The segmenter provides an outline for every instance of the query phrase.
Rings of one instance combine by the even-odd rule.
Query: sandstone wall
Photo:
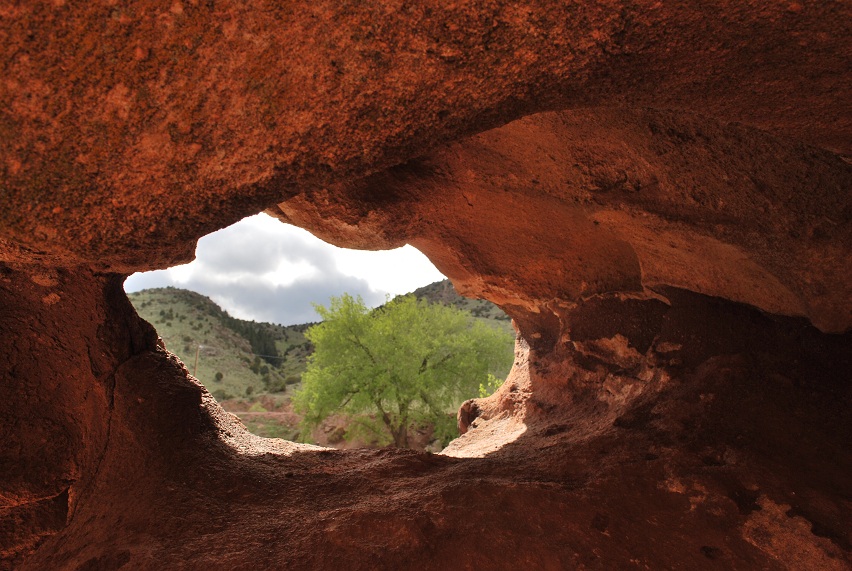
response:
[[[852,224],[849,111],[852,10],[842,2],[491,2],[444,3],[366,2],[201,2],[67,3],[0,3],[0,567],[18,569],[471,568],[632,568],[845,569],[852,565],[852,420],[850,416]],[[515,366],[503,388],[490,398],[466,402],[458,414],[462,435],[441,456],[393,450],[335,451],[254,437],[218,406],[136,315],[120,288],[125,274],[190,260],[196,239],[261,209],[341,246],[376,249],[411,243],[428,255],[462,292],[495,301],[513,317],[519,331]]]

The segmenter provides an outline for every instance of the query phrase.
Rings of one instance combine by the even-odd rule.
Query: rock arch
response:
[[[850,564],[850,273],[851,259],[849,9],[840,3],[666,5],[654,2],[474,2],[462,5],[313,2],[274,8],[253,3],[139,2],[128,6],[47,4],[0,7],[0,125],[3,207],[0,213],[0,467],[0,554],[5,567],[88,569],[148,568],[402,568],[615,568],[636,562],[655,568],[728,566],[841,569]],[[500,392],[464,406],[463,435],[441,456],[388,450],[337,452],[260,439],[245,432],[158,342],[154,330],[136,316],[121,289],[122,275],[188,260],[199,236],[263,209],[343,246],[378,249],[409,241],[427,253],[462,291],[494,300],[513,316],[520,331],[513,374]]]

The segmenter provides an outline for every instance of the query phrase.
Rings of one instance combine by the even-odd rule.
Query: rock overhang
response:
[[[92,5],[80,9],[62,3],[13,7],[4,12],[3,84],[0,89],[4,130],[2,164],[7,206],[3,213],[4,259],[52,255],[52,263],[99,264],[102,270],[128,273],[188,260],[195,239],[297,193],[356,178],[406,161],[445,143],[543,109],[584,107],[651,108],[698,112],[723,124],[738,121],[781,136],[848,154],[849,122],[843,103],[850,95],[841,4],[808,4],[807,9],[750,2],[729,13],[711,6],[692,7],[645,3],[474,3],[464,6],[339,6],[333,3],[296,4],[260,10],[241,4],[174,3],[140,2],[120,7]]]
[[[251,4],[142,1],[129,5],[45,3],[1,8],[0,154],[4,199],[0,222],[3,405],[3,464],[18,467],[0,483],[0,550],[7,566],[81,568],[255,565],[398,567],[416,559],[436,569],[476,556],[492,566],[617,567],[635,559],[657,567],[713,565],[841,568],[849,561],[848,468],[849,336],[818,331],[844,332],[849,323],[850,205],[849,9],[840,3],[741,3],[734,7],[638,3],[473,2],[463,5],[295,3],[261,9]],[[411,241],[429,255],[466,293],[488,297],[511,312],[522,333],[511,378],[494,397],[467,406],[467,433],[452,447],[459,460],[386,451],[337,454],[262,442],[243,431],[157,342],[152,328],[137,318],[121,292],[121,275],[189,260],[198,237],[264,208],[339,245],[380,249]],[[517,549],[511,562],[479,539],[489,530]],[[275,523],[270,531],[256,525],[260,515]]]

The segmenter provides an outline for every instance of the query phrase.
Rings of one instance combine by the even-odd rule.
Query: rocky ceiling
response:
[[[0,568],[85,570],[294,568],[607,569],[633,568],[848,569],[852,562],[852,333],[852,167],[852,39],[852,7],[842,2],[357,2],[54,2],[0,4],[0,166]],[[262,209],[340,246],[375,249],[410,243],[423,250],[466,294],[490,298],[512,315],[519,330],[515,366],[503,388],[490,398],[466,402],[458,414],[462,435],[440,456],[395,450],[333,451],[251,436],[213,400],[135,314],[120,286],[127,273],[188,261],[198,237]]]

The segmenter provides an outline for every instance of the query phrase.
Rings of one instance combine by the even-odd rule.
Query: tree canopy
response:
[[[445,442],[456,434],[455,412],[463,400],[477,396],[480,386],[488,381],[489,374],[505,374],[513,358],[511,334],[477,321],[469,313],[420,300],[413,296],[398,297],[377,309],[369,310],[361,299],[345,294],[338,298],[332,298],[329,307],[316,306],[324,321],[308,330],[306,336],[316,346],[302,379],[302,389],[294,397],[295,409],[304,415],[303,430],[309,431],[330,415],[341,412],[350,416],[355,425],[384,436],[384,440],[400,447],[408,447],[408,430],[413,424],[434,424],[436,436]]]

